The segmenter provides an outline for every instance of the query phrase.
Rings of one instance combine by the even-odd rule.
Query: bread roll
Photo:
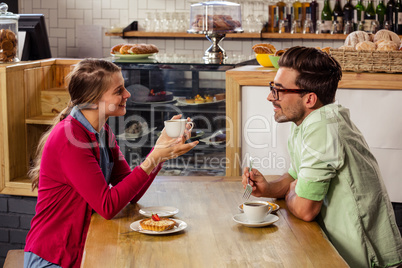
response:
[[[380,41],[377,46],[377,50],[380,51],[394,51],[398,50],[398,47],[395,42],[387,40],[380,40]]]
[[[352,46],[356,48],[356,45],[361,42],[366,41],[370,41],[370,37],[369,34],[363,31],[357,31],[350,33],[345,40],[344,46]]]
[[[327,53],[328,55],[330,52],[331,47],[326,47],[321,49],[322,51]]]
[[[364,42],[360,42],[355,46],[356,50],[361,51],[374,51],[376,50],[376,46],[373,42],[369,41],[362,41]]]
[[[279,50],[275,52],[274,56],[281,56],[287,51],[285,50]]]
[[[128,51],[133,45],[130,44],[126,44],[122,46],[119,51],[121,55],[122,54],[126,54],[130,53]]]
[[[110,53],[112,54],[119,53],[121,48],[124,44],[120,44],[113,46],[111,49]]]
[[[380,40],[386,40],[395,42],[397,47],[398,47],[401,45],[401,41],[398,35],[395,33],[391,31],[383,29],[377,32],[374,37],[374,42],[376,42]]]

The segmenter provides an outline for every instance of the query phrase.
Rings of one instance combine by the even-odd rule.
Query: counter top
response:
[[[242,201],[243,190],[240,177],[162,177],[158,176],[141,200],[135,205],[130,204],[111,220],[106,220],[97,214],[93,214],[91,221],[85,246],[84,256],[81,267],[153,267],[157,266],[172,267],[296,267],[348,267],[344,261],[324,235],[316,222],[305,222],[294,217],[287,208],[284,200],[274,200],[281,208],[275,213],[280,219],[273,224],[265,227],[255,228],[246,227],[234,221],[232,216],[239,213],[238,206]],[[145,217],[139,213],[140,208],[150,206],[172,206],[178,208],[180,212],[173,217],[188,224],[187,228],[179,232],[168,235],[149,235],[130,230],[130,224]],[[271,175],[270,180],[277,177]]]
[[[339,84],[339,88],[352,88],[375,89],[395,89],[402,90],[402,74],[378,73],[371,73],[367,72],[363,73],[347,72],[343,72],[342,78]],[[226,72],[227,79],[234,79],[239,85],[260,86],[268,86],[268,83],[274,79],[277,69],[264,67],[257,65],[248,65],[232,69]]]

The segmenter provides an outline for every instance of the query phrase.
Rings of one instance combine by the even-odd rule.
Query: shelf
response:
[[[41,116],[30,117],[32,118],[28,118],[24,121],[28,124],[45,125],[53,125],[53,121],[55,117],[55,115],[39,115]]]
[[[347,35],[341,34],[307,34],[275,33],[230,33],[226,35],[225,39],[304,39],[327,40],[345,40]],[[205,39],[205,34],[191,34],[184,32],[153,32],[131,31],[121,33],[105,33],[106,36],[112,36],[126,38],[136,38],[140,37],[151,38],[200,38]]]

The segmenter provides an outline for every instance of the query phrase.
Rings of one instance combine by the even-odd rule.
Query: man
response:
[[[246,186],[248,176],[253,189],[252,194],[257,197],[285,198],[289,210],[297,217],[306,221],[316,220],[338,251],[351,267],[384,267],[402,265],[402,241],[389,198],[381,177],[378,165],[363,136],[350,119],[348,109],[334,103],[336,90],[342,74],[340,65],[331,56],[315,48],[293,47],[282,56],[279,62],[280,67],[273,82],[269,83],[271,91],[267,99],[273,103],[276,122],[293,122],[288,144],[291,163],[289,171],[273,182],[267,182],[259,171],[254,169],[250,172],[245,168],[242,183]]]

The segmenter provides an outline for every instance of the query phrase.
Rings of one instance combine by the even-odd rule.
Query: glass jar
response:
[[[19,16],[7,11],[8,9],[8,5],[4,3],[0,3],[0,63],[4,63],[17,62],[19,61],[18,56],[18,20]]]

